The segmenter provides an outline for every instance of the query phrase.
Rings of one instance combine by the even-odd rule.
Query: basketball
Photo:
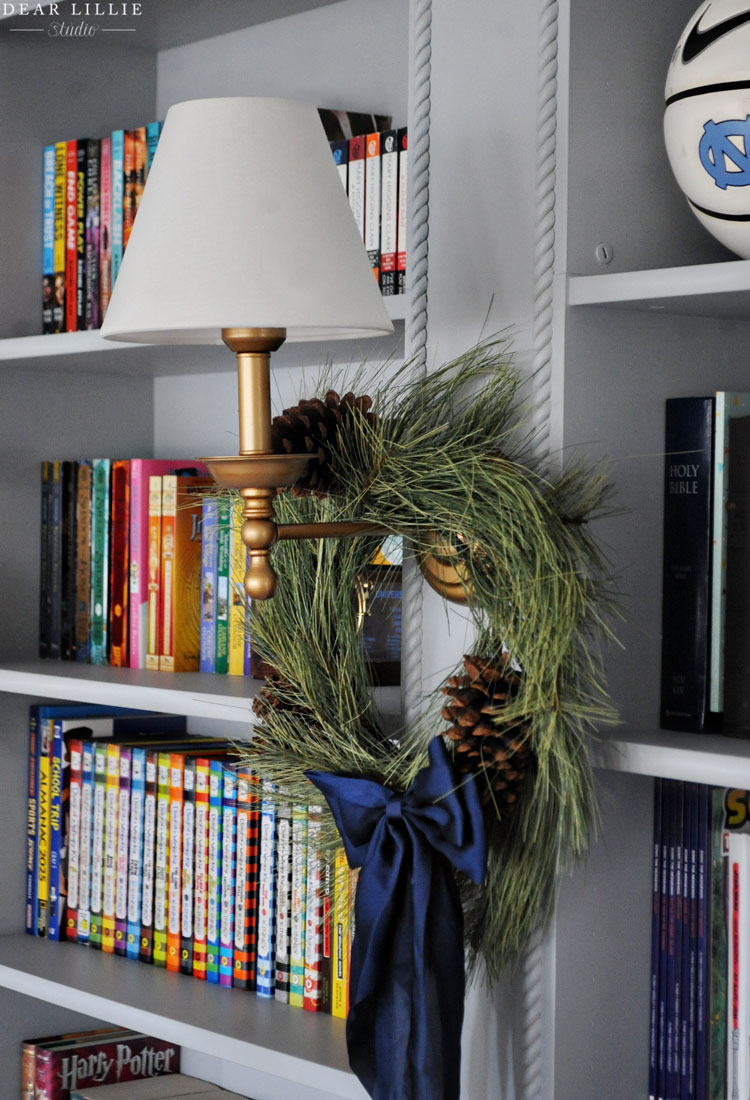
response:
[[[667,154],[674,176],[696,217],[715,238],[740,257],[750,259],[750,3],[746,0],[711,0],[702,4],[689,21],[676,46],[668,70],[665,92],[664,134]]]

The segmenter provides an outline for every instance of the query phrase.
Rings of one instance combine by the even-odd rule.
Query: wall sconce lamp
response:
[[[217,484],[238,490],[244,501],[242,537],[250,553],[244,589],[256,600],[272,596],[278,582],[269,561],[270,548],[278,538],[335,537],[380,532],[373,524],[345,523],[277,526],[272,515],[275,491],[295,484],[309,462],[308,455],[274,455],[271,448],[270,354],[285,341],[356,339],[393,332],[315,106],[290,100],[240,97],[187,101],[169,109],[102,329],[106,339],[149,344],[226,344],[237,356],[240,454],[204,459]]]

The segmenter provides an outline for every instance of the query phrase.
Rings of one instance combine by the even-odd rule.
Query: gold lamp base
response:
[[[237,490],[244,501],[241,536],[249,552],[244,587],[248,597],[261,600],[273,597],[278,579],[270,563],[270,550],[278,539],[320,538],[389,533],[385,528],[373,523],[343,522],[283,525],[279,527],[274,521],[273,499],[277,490],[291,487],[302,475],[310,460],[308,455],[276,455],[271,447],[270,353],[280,347],[286,336],[286,330],[278,328],[230,328],[222,330],[223,341],[237,356],[240,441],[239,455],[202,458],[215,482],[221,487]],[[420,566],[429,584],[445,598],[462,603],[468,599],[465,580],[448,547],[436,546],[434,538],[419,555]]]

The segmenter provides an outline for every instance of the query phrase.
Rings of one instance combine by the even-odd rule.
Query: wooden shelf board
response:
[[[622,737],[604,738],[592,746],[592,758],[596,768],[703,783],[715,786],[728,786],[750,789],[750,741],[714,734],[682,733],[662,730],[629,733]]]
[[[568,277],[568,304],[575,307],[594,306],[742,320],[750,320],[750,261],[738,260],[702,265]]]
[[[145,1032],[263,1073],[276,1075],[293,1085],[311,1085],[332,1096],[359,1100],[366,1095],[348,1068],[344,1022],[324,1014],[311,1013],[239,990],[223,988],[117,956],[66,943],[54,944],[24,934],[0,936],[0,986],[106,1021]]]

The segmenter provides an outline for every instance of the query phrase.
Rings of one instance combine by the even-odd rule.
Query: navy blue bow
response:
[[[310,771],[305,774],[324,794],[340,832],[350,867],[360,867],[355,910],[355,933],[350,966],[350,1010],[346,1025],[350,1066],[374,1100],[457,1100],[460,1086],[460,1048],[465,986],[462,910],[450,863],[477,883],[484,881],[486,846],[481,809],[473,778],[458,783],[442,739],[436,736],[429,746],[429,766],[420,771],[409,789],[401,794],[370,780]]]

